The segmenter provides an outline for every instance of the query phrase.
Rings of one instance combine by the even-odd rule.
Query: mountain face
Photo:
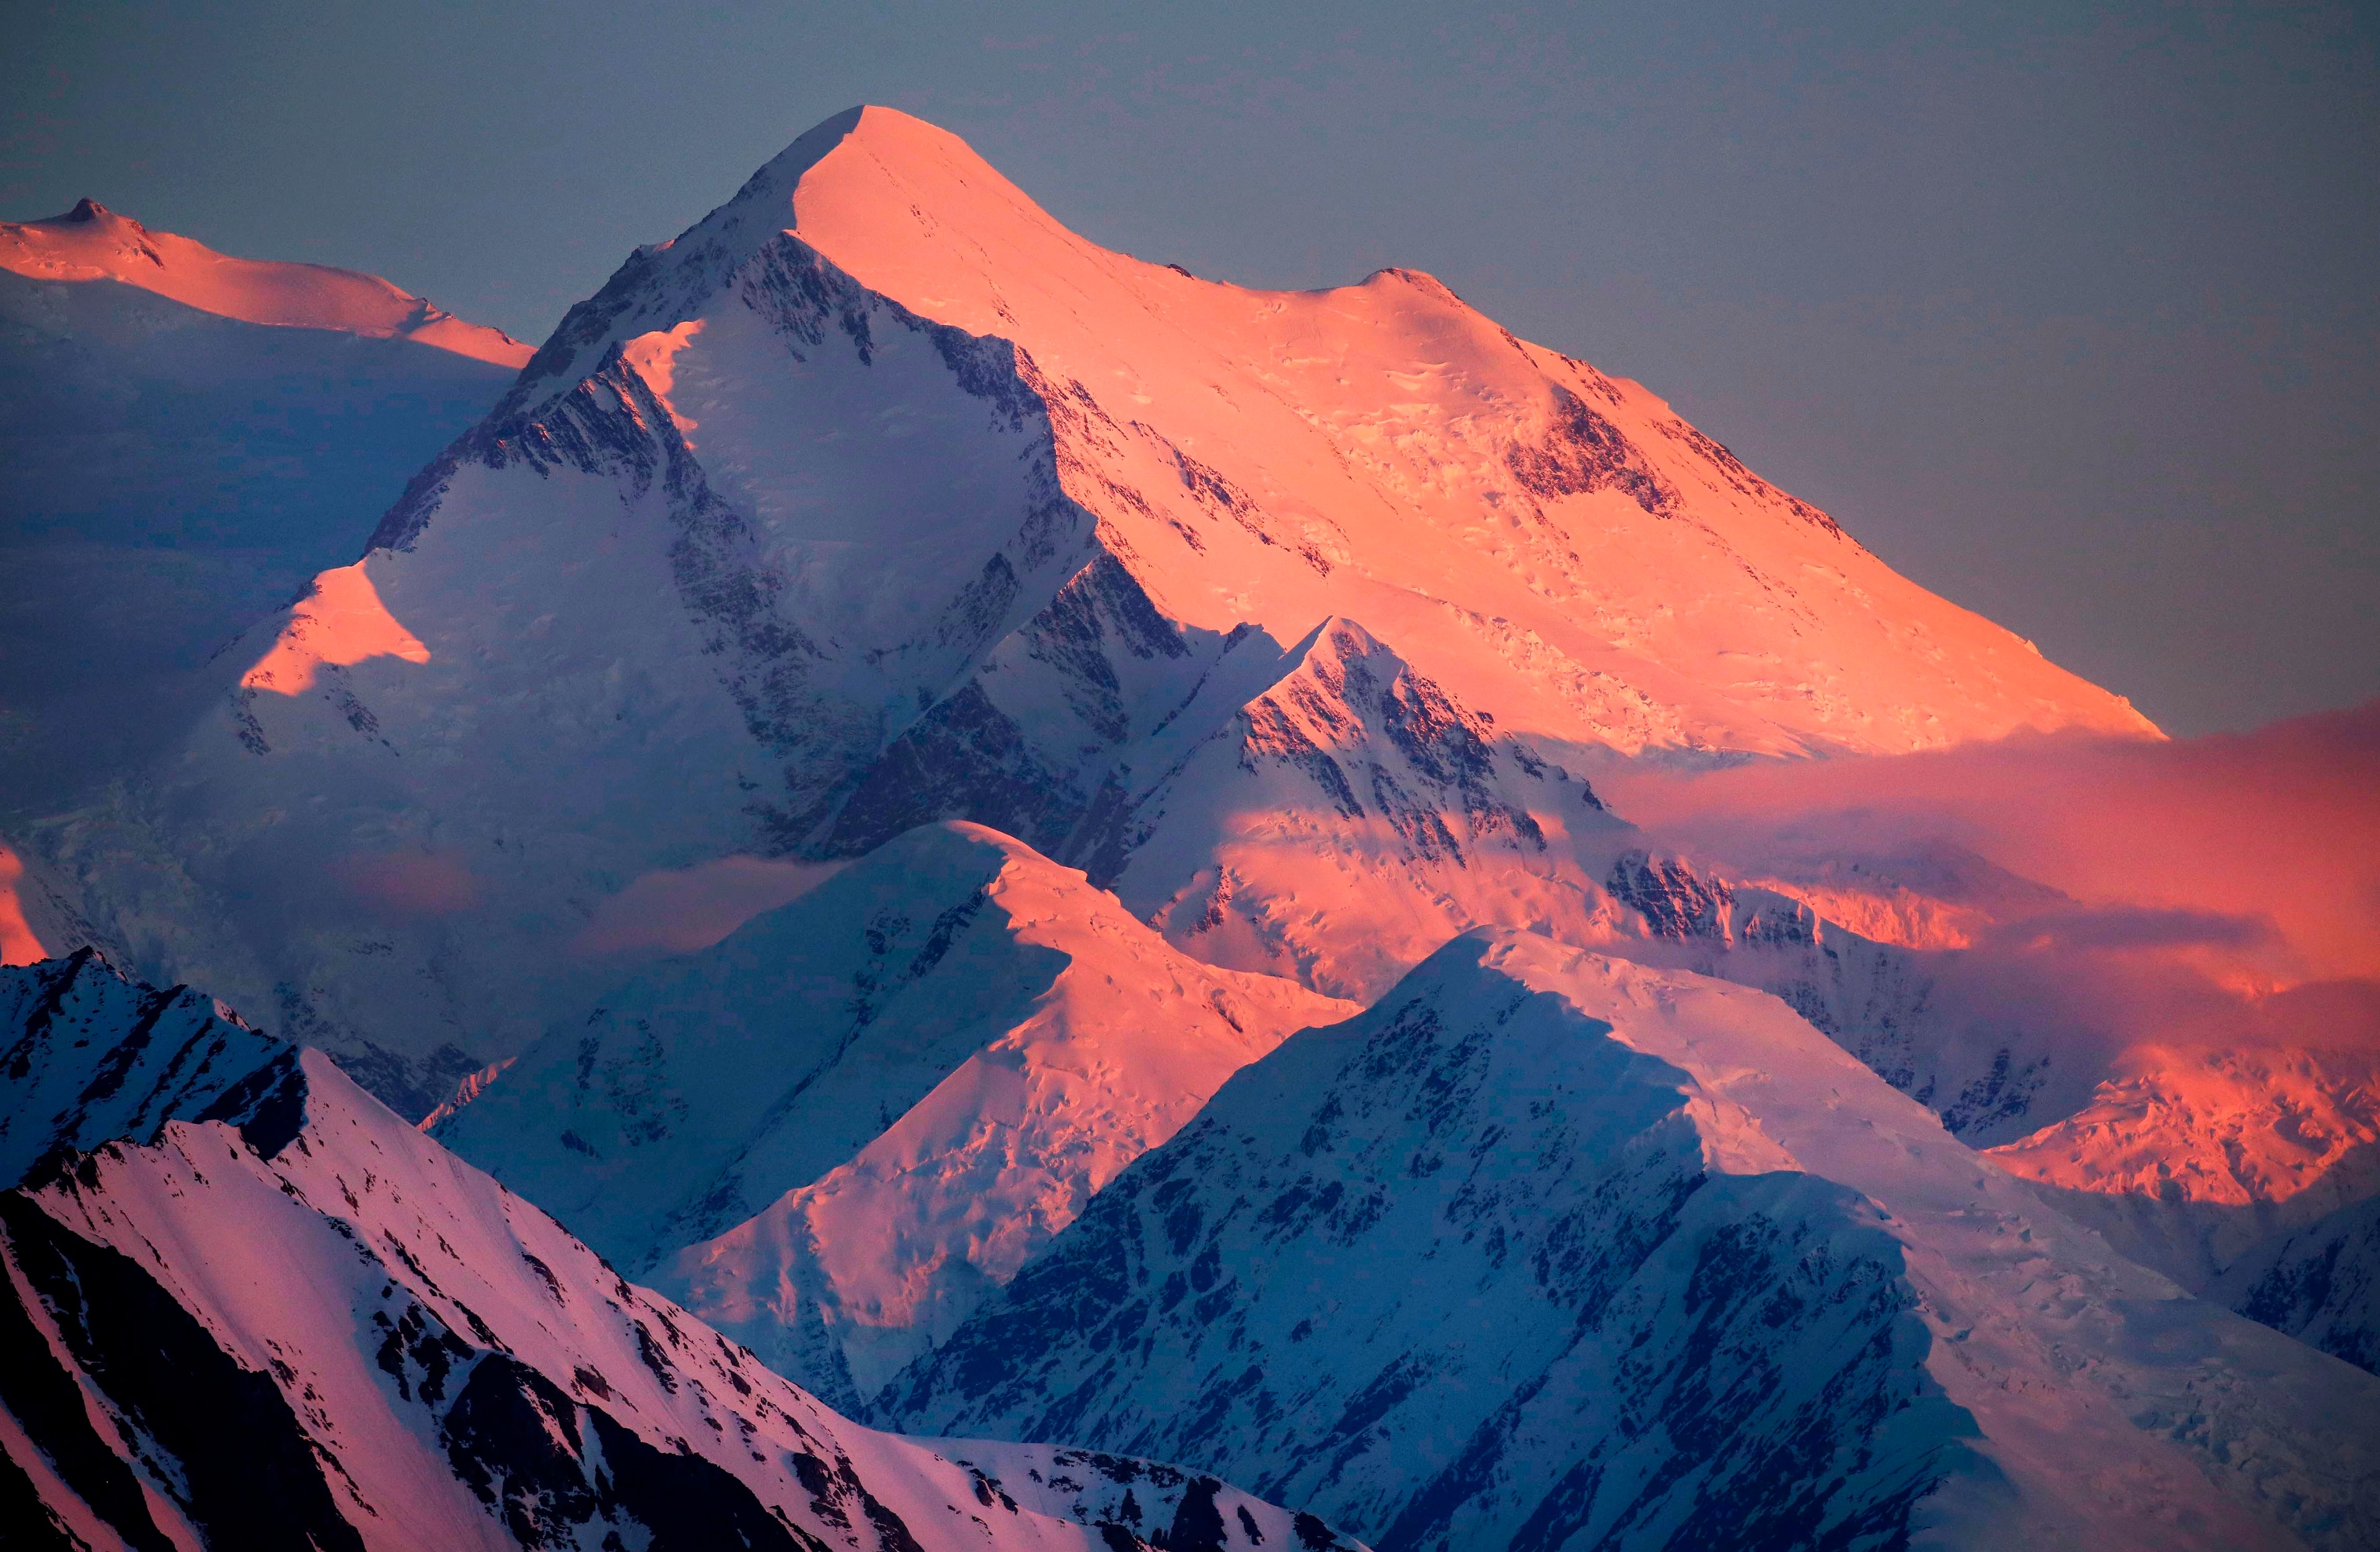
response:
[[[2366,1371],[2380,1375],[2380,1194],[2332,1212],[2296,1231],[2284,1233],[2240,1256],[2214,1282],[2207,1294],[2255,1320],[2279,1329]]]
[[[1961,945],[1877,940],[1829,922],[1797,889],[1737,882],[1688,858],[1639,848],[1617,855],[1604,880],[1618,930],[1585,938],[1587,944],[1631,959],[1721,978],[1773,993],[1892,1085],[1933,1110],[1947,1129],[1975,1146],[2026,1134],[2046,1114],[2069,1115],[2095,1098],[2095,1068],[1942,984],[1941,970]],[[1900,938],[1910,906],[1932,905],[1925,897],[1837,888],[1813,894]],[[1942,914],[1927,910],[1918,919],[1938,932]]]
[[[1720,982],[1608,960],[1528,935],[1483,930],[1448,945],[1358,1020],[1298,1035],[1229,1083],[1189,1126],[1129,1169],[977,1316],[878,1399],[875,1415],[929,1428],[1056,1435],[1108,1447],[1163,1450],[1319,1505],[1387,1547],[1816,1545],[2354,1546],[2379,1533],[2380,1389],[2365,1376],[2117,1259],[1772,999]]]
[[[66,217],[0,226],[0,807],[12,819],[75,800],[80,790],[173,746],[222,692],[204,676],[206,656],[298,594],[317,571],[346,562],[413,471],[492,406],[531,352],[497,331],[464,322],[375,277],[320,266],[237,260],[85,201]]]
[[[533,355],[364,275],[229,260],[100,210],[0,231],[0,350],[19,351],[0,491],[32,519],[0,587],[18,689],[0,876],[0,952],[79,944],[248,1007],[128,982],[94,952],[0,976],[0,1153],[6,1515],[86,1545],[1336,1546],[1337,1533],[1221,1485],[1317,1505],[1390,1547],[1777,1545],[2351,1546],[2380,1541],[2370,1266],[2374,1071],[2353,1049],[2098,1049],[2012,1019],[1959,967],[2019,917],[2082,905],[1957,852],[1786,855],[1735,877],[1606,806],[1634,768],[1915,751],[2030,732],[2155,736],[2131,707],[1901,577],[1633,384],[1521,341],[1415,271],[1309,294],[1224,286],[1085,242],[941,130],[872,108],[820,125],[685,235],[638,252]],[[874,1421],[1060,1444],[902,1439],[845,1421]],[[202,662],[273,587],[300,595]]]
[[[152,1137],[55,1153],[0,1203],[0,1510],[13,1546],[94,1548],[1072,1548],[1305,1546],[1354,1548],[1311,1515],[1290,1515],[1207,1477],[1141,1461],[1050,1447],[913,1440],[873,1432],[839,1417],[669,1302],[630,1285],[547,1217],[438,1147],[352,1085],[322,1055],[253,1037],[227,1043],[199,1027],[177,1048],[219,1080],[211,1098],[190,1086]],[[187,998],[128,982],[91,959],[6,972],[13,1055],[32,1083],[8,1090],[11,1126],[29,1115],[22,1098],[99,1087],[110,1073],[153,1068],[164,1026],[193,1012]]]
[[[1182,956],[1082,878],[995,831],[952,823],[909,833],[700,953],[650,968],[606,994],[592,1015],[563,1024],[432,1130],[440,1141],[557,1216],[605,1255],[657,1284],[832,1404],[852,1405],[966,1315],[1135,1156],[1168,1138],[1231,1074],[1298,1027],[1341,1020],[1357,1011],[1282,980],[1209,968]]]
[[[2380,1194],[2380,1054],[2367,1049],[2183,1049],[2135,1053],[2071,1115],[1991,1151],[1999,1165],[2046,1188],[2062,1210],[2103,1233],[2124,1255],[2166,1272],[2194,1291],[2204,1290],[2256,1249],[2280,1242],[2329,1215]]]
[[[461,1073],[518,1051],[569,1009],[578,980],[560,952],[606,898],[647,876],[738,853],[854,856],[924,822],[969,818],[1085,871],[1193,957],[1364,999],[1453,933],[1483,921],[1587,939],[1611,913],[1605,884],[1621,839],[1585,776],[1590,759],[1913,748],[2031,727],[2153,732],[2127,705],[2043,661],[2025,643],[1898,578],[1817,512],[1767,485],[1640,388],[1514,338],[1427,276],[1396,270],[1326,293],[1247,292],[1102,250],[1065,232],[952,138],[873,108],[820,125],[679,239],[639,251],[544,345],[495,411],[418,477],[364,556],[224,660],[219,714],[124,791],[26,830],[26,851],[109,945],[214,987],[334,1050],[402,1108],[425,1113]]]

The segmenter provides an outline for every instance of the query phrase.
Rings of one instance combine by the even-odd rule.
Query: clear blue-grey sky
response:
[[[1068,224],[1104,244],[1252,285],[1335,285],[1391,262],[1430,270],[1515,331],[1645,382],[1767,475],[1827,508],[1904,573],[2017,629],[2180,734],[2239,727],[2380,694],[2380,8],[2366,5],[1587,5],[1470,11],[1443,6],[686,5],[313,0],[201,6],[0,0],[0,218],[55,214],[83,195],[231,252],[363,268],[534,342],[636,246],[682,230],[808,125],[856,102],[888,103],[955,130]]]

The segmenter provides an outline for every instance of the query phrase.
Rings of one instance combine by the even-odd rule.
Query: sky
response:
[[[1102,244],[1252,286],[1346,284],[1389,263],[1427,270],[1515,332],[1643,382],[1771,479],[1825,508],[1904,574],[2010,626],[2181,735],[2238,729],[2380,696],[2380,6],[2343,5],[1844,5],[1299,6],[450,4],[428,0],[180,5],[0,0],[0,220],[55,214],[84,196],[232,253],[361,268],[535,343],[629,251],[690,225],[806,127],[862,101],[898,106],[957,132],[1063,222]]]

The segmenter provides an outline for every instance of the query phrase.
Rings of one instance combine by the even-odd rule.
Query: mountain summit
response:
[[[1346,612],[1397,644],[1442,643],[1432,656],[1481,657],[1486,674],[1534,680],[1533,725],[1626,748],[1701,747],[1779,752],[1913,749],[2031,727],[2153,732],[2124,702],[2045,662],[2022,640],[1900,579],[1816,510],[1766,484],[1641,387],[1517,338],[1420,271],[1384,269],[1359,285],[1316,292],[1252,292],[1104,249],[1064,228],[954,136],[895,110],[867,106],[827,119],[754,176],[736,197],[674,242],[639,252],[541,348],[515,395],[521,409],[584,378],[605,350],[692,323],[723,283],[786,234],[868,290],[932,321],[1016,344],[1055,399],[1068,491],[1126,539],[1186,622],[1226,630],[1245,620]],[[699,389],[704,344],[683,339],[639,353],[672,364],[654,392],[674,403]]]

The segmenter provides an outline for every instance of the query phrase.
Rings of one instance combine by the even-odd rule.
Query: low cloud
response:
[[[1764,763],[1698,775],[1621,770],[1597,781],[1616,811],[1645,827],[1657,842],[1742,878],[1804,879],[1838,888],[1900,884],[1963,910],[1968,947],[1928,955],[1935,1007],[1965,1027],[2022,1034],[2033,1049],[2053,1052],[2053,1079],[2093,1082],[2143,1052],[2180,1049],[2354,1053],[2358,1063],[2380,1059],[2380,702],[2240,734],[2172,742],[2038,735],[1918,756]],[[2084,1093],[2060,1090],[2045,1113],[2082,1102]]]
[[[1767,762],[1697,775],[1621,770],[1597,779],[1615,808],[1664,841],[1750,876],[1829,855],[1891,857],[1951,847],[2064,893],[2088,916],[2043,923],[2043,933],[2107,948],[2166,946],[2224,953],[2273,982],[2380,976],[2380,700],[2347,710],[2278,722],[2251,733],[2172,741],[2037,735],[1905,757]]]
[[[751,918],[797,899],[840,870],[844,864],[773,860],[736,855],[685,868],[647,873],[600,903],[572,947],[586,955],[692,952],[720,941]]]
[[[333,876],[349,900],[382,919],[417,919],[455,915],[473,908],[481,897],[479,881],[463,863],[450,855],[431,852],[347,855],[334,866]]]
[[[2269,919],[2185,908],[2115,904],[2052,912],[1998,925],[1986,931],[1978,946],[1987,949],[2101,951],[2112,952],[2188,949],[2258,950],[2279,942],[2279,931]]]

